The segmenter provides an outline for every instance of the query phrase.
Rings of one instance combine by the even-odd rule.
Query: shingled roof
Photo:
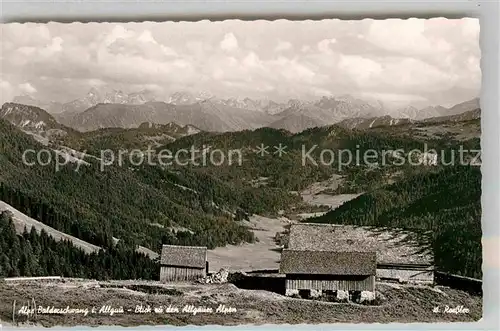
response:
[[[333,275],[376,275],[376,252],[357,252],[311,251],[306,251],[288,250],[286,249],[282,251],[280,267],[280,273],[291,274],[310,274]]]
[[[163,245],[162,250],[161,258],[160,262],[162,266],[188,267],[193,268],[206,268],[207,252],[207,247],[182,246],[168,245]]]
[[[418,234],[413,232],[396,229],[363,227],[359,226],[326,224],[304,223],[291,224],[288,245],[289,250],[322,251],[377,251],[377,263],[433,264],[433,255],[431,250],[422,246],[417,240],[417,238],[423,239],[428,234]]]

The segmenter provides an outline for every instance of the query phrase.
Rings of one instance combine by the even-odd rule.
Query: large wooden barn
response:
[[[434,283],[434,268],[432,251],[430,247],[421,243],[430,242],[426,234],[419,234],[396,229],[375,228],[346,225],[340,225],[305,223],[291,224],[287,248],[291,250],[340,251],[357,251],[361,252],[372,251],[377,252],[377,270],[376,275],[378,280],[390,280],[415,283]]]
[[[205,247],[182,246],[168,245],[163,245],[160,263],[161,264],[160,277],[160,282],[181,281],[193,281],[206,276],[208,268],[207,255],[207,248]]]
[[[343,291],[356,291],[360,292],[365,291],[375,292],[376,260],[376,252],[331,251],[297,250],[292,250],[284,249],[282,253],[279,272],[286,275],[286,295],[298,294],[302,291],[306,291],[320,293]]]

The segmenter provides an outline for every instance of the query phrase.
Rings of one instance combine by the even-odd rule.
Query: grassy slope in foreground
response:
[[[51,315],[39,315],[37,321],[41,325],[48,327],[60,325],[69,326],[84,325],[93,326],[114,325],[129,326],[152,325],[174,325],[178,326],[197,325],[289,324],[354,323],[469,322],[478,321],[482,315],[482,298],[449,288],[437,289],[426,287],[404,286],[377,284],[377,290],[385,297],[380,306],[367,306],[356,304],[344,304],[289,298],[267,291],[238,289],[232,284],[213,285],[171,286],[155,283],[133,282],[102,282],[76,281],[64,284],[64,287],[22,283],[15,285],[0,282],[0,292],[5,300],[0,301],[0,320],[12,321],[12,301],[22,302],[27,297],[34,298],[36,302],[63,308],[70,302],[78,302],[78,307],[100,307],[107,304],[132,309],[139,305],[155,307],[173,305],[181,308],[186,305],[203,306],[215,309],[221,304],[230,307],[236,308],[237,312],[226,314],[207,313],[191,314],[138,314],[128,313],[111,316],[101,315],[84,316],[80,315],[63,316]],[[434,313],[432,308],[439,307],[443,311],[446,305],[450,307],[463,306],[470,311],[465,314]],[[145,294],[147,287],[165,294],[151,295]]]

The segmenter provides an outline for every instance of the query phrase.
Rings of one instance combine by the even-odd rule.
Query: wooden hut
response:
[[[344,251],[377,251],[377,279],[384,280],[414,283],[433,283],[434,279],[433,275],[434,263],[432,248],[422,244],[422,242],[431,242],[430,238],[428,233],[416,233],[399,229],[377,228],[346,225],[300,223],[291,225],[287,249],[293,250]]]
[[[313,292],[320,294],[327,291],[333,292],[340,291],[366,291],[375,292],[376,260],[376,252],[331,251],[295,250],[284,249],[282,253],[280,265],[280,273],[286,274],[286,295],[298,294],[302,291],[309,291],[309,295]]]
[[[206,276],[208,268],[207,255],[207,248],[205,247],[182,246],[168,245],[163,245],[160,263],[161,263],[160,278],[160,282],[179,281],[193,281]]]

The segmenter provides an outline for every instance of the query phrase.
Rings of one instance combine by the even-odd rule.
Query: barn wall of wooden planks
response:
[[[162,266],[160,272],[160,281],[164,282],[173,281],[193,281],[206,276],[206,269],[204,268],[177,267],[172,266]]]
[[[287,275],[286,284],[286,290],[323,290],[340,291],[338,290],[347,291],[375,291],[375,276],[373,275],[362,277],[344,277],[341,279],[309,279],[303,275]]]
[[[381,280],[385,280],[405,282],[414,283],[424,283],[431,284],[434,282],[433,271],[406,270],[388,269],[377,269],[377,278]]]

